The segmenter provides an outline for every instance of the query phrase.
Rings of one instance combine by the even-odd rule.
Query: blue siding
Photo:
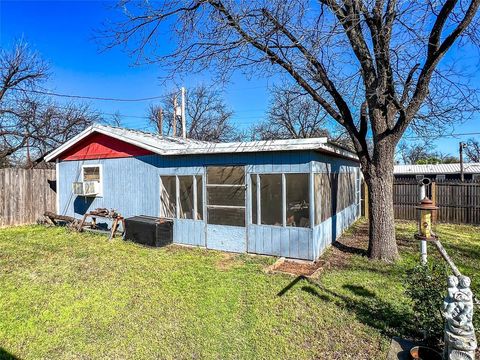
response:
[[[242,253],[246,252],[246,228],[244,227],[229,226],[219,225],[207,225],[207,247],[210,249],[221,250],[233,252]]]
[[[174,226],[173,231],[174,237],[173,239],[174,243],[181,244],[196,246],[200,246],[205,247],[206,245],[205,237],[206,233],[205,222],[188,219],[174,219]]]
[[[339,238],[343,231],[351,225],[359,217],[357,204],[353,204],[313,228],[313,258],[318,258],[331,243]]]
[[[84,161],[64,161],[59,163],[59,197],[60,213],[80,218],[86,212],[98,207],[115,208],[126,217],[138,215],[160,216],[160,175],[204,175],[206,165],[245,165],[247,175],[254,173],[337,172],[346,171],[348,167],[359,165],[355,162],[311,151],[290,151],[288,152],[275,152],[232,154],[173,156],[148,155],[131,158],[90,160]],[[246,252],[313,260],[319,257],[327,246],[342,233],[358,216],[358,206],[353,205],[330,219],[312,228],[300,228],[258,225],[248,224],[246,228],[207,225],[205,221],[182,219],[174,219],[174,243],[184,244],[237,252]],[[101,164],[103,168],[103,196],[94,198],[78,197],[72,194],[72,183],[80,180],[81,169],[82,165],[93,165]],[[247,195],[246,214],[247,223],[250,219],[250,208],[252,199]],[[205,183],[203,183],[203,194],[205,199]],[[250,182],[247,177],[247,191]]]
[[[248,252],[267,255],[271,255],[310,260],[314,260],[313,254],[312,233],[312,229],[308,228],[283,227],[279,226],[261,225],[254,225],[252,224],[248,226]]]

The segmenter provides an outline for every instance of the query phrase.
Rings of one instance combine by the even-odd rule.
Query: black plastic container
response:
[[[125,239],[141,244],[153,247],[161,247],[173,243],[173,221],[171,220],[141,215],[125,219],[126,224]]]

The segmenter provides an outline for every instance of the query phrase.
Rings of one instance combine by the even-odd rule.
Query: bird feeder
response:
[[[426,197],[420,202],[420,205],[415,207],[419,212],[418,229],[417,235],[416,233],[414,238],[421,240],[436,240],[437,238],[434,231],[434,224],[432,220],[433,216],[433,212],[439,208],[432,203],[434,202]]]

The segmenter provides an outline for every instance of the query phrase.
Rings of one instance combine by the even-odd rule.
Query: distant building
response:
[[[460,180],[460,163],[452,163],[450,164],[442,164],[410,165],[396,165],[394,168],[394,175],[396,179],[415,179],[419,180],[425,177],[438,182],[452,180]],[[480,163],[464,163],[464,179],[467,181],[476,181],[480,182]]]

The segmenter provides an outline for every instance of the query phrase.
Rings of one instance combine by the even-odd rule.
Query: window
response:
[[[84,188],[85,189],[96,196],[101,196],[103,192],[103,188],[102,184],[103,182],[102,165],[82,165],[82,180]],[[91,183],[94,182],[94,184]]]
[[[207,167],[207,220],[208,224],[226,225],[235,226],[245,226],[245,173],[243,167],[233,166],[229,167]]]
[[[83,181],[95,181],[100,182],[100,166],[83,166]]]
[[[176,176],[161,176],[161,216],[168,218],[176,218]]]
[[[161,206],[160,213],[162,217],[171,218],[202,220],[203,218],[203,203],[202,180],[202,176],[194,176],[189,175],[185,176],[161,176]],[[178,180],[178,188],[177,185],[177,178]]]
[[[286,186],[286,226],[306,227],[310,227],[309,196],[309,174],[285,174]]]
[[[445,181],[445,175],[443,174],[439,175],[441,174],[437,175],[436,176],[436,181],[439,182]]]
[[[473,174],[472,177],[472,181],[475,182],[480,182],[480,174]]]

